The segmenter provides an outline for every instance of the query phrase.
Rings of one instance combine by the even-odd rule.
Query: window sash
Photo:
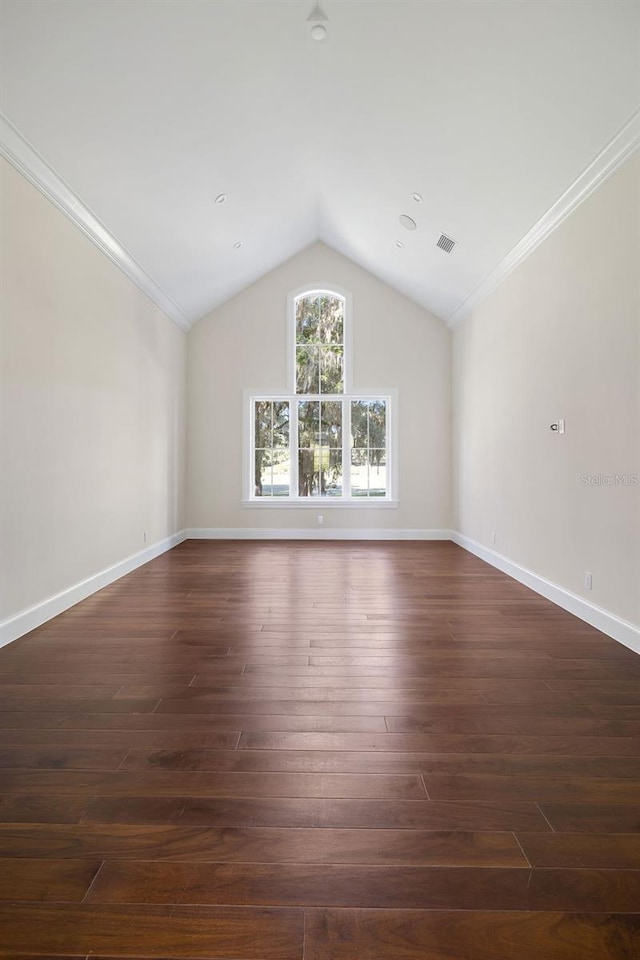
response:
[[[373,394],[320,394],[262,395],[252,394],[249,398],[250,444],[249,469],[251,473],[249,480],[249,500],[261,503],[274,501],[281,504],[293,502],[302,503],[343,503],[347,501],[354,503],[381,503],[392,500],[394,494],[392,480],[394,473],[391,430],[393,413],[392,398],[387,391]],[[342,496],[317,495],[301,497],[299,493],[298,430],[299,426],[298,407],[299,402],[334,402],[342,405]],[[255,457],[255,418],[256,404],[264,401],[289,402],[290,496],[256,496],[254,471]],[[372,403],[372,401],[383,402],[385,406],[385,426],[386,488],[384,497],[371,497],[368,488],[366,495],[352,496],[351,479],[351,449],[362,449],[369,455],[370,447],[352,448],[351,427],[352,402]]]
[[[319,394],[302,394],[297,392],[297,349],[301,346],[314,347],[312,346],[342,347],[342,392],[338,395],[342,398],[349,396],[352,390],[351,362],[352,358],[352,323],[351,318],[352,298],[349,292],[332,284],[323,284],[319,286],[299,288],[289,293],[287,299],[287,365],[288,391],[290,396],[314,398]],[[302,299],[324,294],[342,300],[343,313],[342,341],[330,344],[324,344],[312,342],[298,342],[296,316],[297,303]],[[335,397],[335,394],[323,394],[323,398]],[[319,384],[318,393],[322,392]]]

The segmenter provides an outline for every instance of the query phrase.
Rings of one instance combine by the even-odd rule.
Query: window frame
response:
[[[343,377],[344,391],[339,396],[348,396],[352,391],[353,384],[352,379],[352,295],[347,291],[334,284],[315,284],[298,288],[287,295],[287,378],[288,388],[292,396],[319,396],[314,394],[296,394],[296,302],[300,297],[324,293],[338,296],[344,301],[343,335]]]
[[[298,288],[288,293],[286,314],[287,330],[287,391],[245,389],[243,395],[243,506],[271,509],[288,508],[323,509],[369,509],[394,508],[398,506],[397,492],[398,440],[398,392],[396,388],[355,390],[353,386],[353,353],[352,296],[348,291],[333,283],[313,283]],[[255,401],[274,401],[289,402],[290,474],[290,491],[298,490],[298,467],[297,444],[298,402],[303,400],[338,401],[343,403],[342,441],[343,493],[341,497],[322,496],[300,497],[291,494],[287,497],[255,497]],[[300,296],[324,293],[340,296],[344,303],[343,348],[343,374],[344,392],[339,394],[296,394],[296,302]],[[386,402],[386,430],[387,492],[385,497],[351,496],[351,405],[353,401],[382,400]]]

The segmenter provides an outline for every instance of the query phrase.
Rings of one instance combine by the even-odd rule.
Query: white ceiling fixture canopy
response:
[[[560,222],[561,217],[638,146],[640,0],[540,0],[422,2],[325,0],[313,7],[283,0],[120,0],[116,4],[95,0],[0,0],[0,84],[3,114],[29,145],[46,192],[77,221],[81,207],[91,216],[96,241],[179,316],[198,319],[315,240],[324,241],[441,318],[458,317]],[[400,254],[389,228],[408,207],[420,222]],[[435,246],[443,228],[460,243],[451,257]],[[315,43],[308,33],[331,19],[325,43]],[[213,206],[221,191],[230,198],[223,208]],[[240,256],[232,247],[241,237],[246,244]],[[416,207],[415,186],[426,200]]]

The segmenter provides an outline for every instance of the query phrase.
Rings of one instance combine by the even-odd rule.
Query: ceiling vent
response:
[[[443,250],[447,253],[451,253],[457,242],[445,235],[441,234],[436,246]]]

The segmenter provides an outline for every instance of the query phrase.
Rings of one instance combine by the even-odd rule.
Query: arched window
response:
[[[248,398],[250,464],[245,500],[252,502],[302,505],[321,500],[328,504],[382,503],[392,500],[391,465],[391,392],[353,392],[351,381],[351,303],[348,293],[319,286],[290,295],[287,321],[289,326],[289,393],[280,395],[251,392]]]

